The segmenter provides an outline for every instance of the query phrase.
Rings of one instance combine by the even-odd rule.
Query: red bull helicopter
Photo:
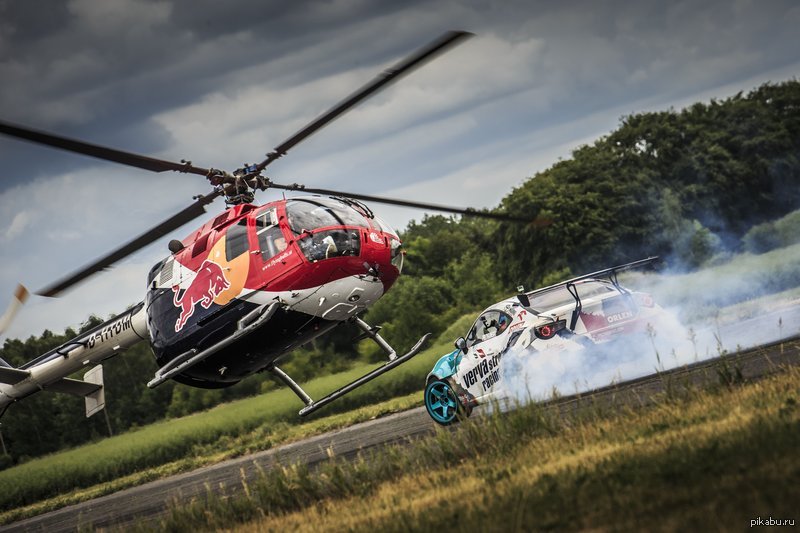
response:
[[[215,388],[231,386],[252,373],[269,370],[296,393],[306,406],[298,413],[305,416],[415,356],[429,335],[423,336],[405,355],[399,355],[360,315],[392,287],[402,270],[403,252],[399,235],[376,215],[363,201],[505,220],[519,220],[503,214],[306,187],[298,184],[280,185],[261,173],[291,148],[357,104],[472,35],[463,31],[446,33],[387,70],[277,146],[262,162],[229,172],[195,166],[189,160],[176,163],[109,148],[0,121],[0,134],[155,172],[171,171],[204,175],[213,186],[213,192],[195,198],[195,203],[128,243],[69,276],[37,292],[50,298],[205,213],[205,207],[218,197],[224,197],[228,209],[182,239],[169,242],[170,255],[153,266],[148,274],[146,299],[125,312],[16,369],[0,359],[0,410],[42,389],[85,396],[88,417],[103,408],[102,366],[96,366],[79,381],[65,376],[109,358],[140,340],[150,342],[159,368],[148,385],[151,389],[170,379],[194,387]],[[276,364],[280,357],[349,320],[386,352],[387,363],[316,402]],[[296,191],[306,194],[255,206],[255,192],[268,189]],[[19,291],[16,302],[24,300],[24,291]]]

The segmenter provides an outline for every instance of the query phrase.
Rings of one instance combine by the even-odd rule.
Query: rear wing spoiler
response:
[[[576,300],[576,309],[571,320],[570,329],[574,329],[576,320],[581,308],[581,301],[574,284],[587,279],[599,279],[606,278],[613,284],[616,289],[624,294],[628,292],[619,285],[617,277],[620,272],[652,265],[661,259],[657,256],[652,256],[647,258],[601,270],[580,276],[552,285],[527,292],[521,292],[517,296],[518,300],[523,307],[530,309],[530,297],[540,293],[560,287],[565,287]]]

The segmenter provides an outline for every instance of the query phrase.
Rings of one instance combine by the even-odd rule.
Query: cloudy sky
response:
[[[464,206],[491,207],[523,180],[618,126],[620,116],[641,111],[674,108],[797,77],[800,72],[800,4],[792,0],[627,1],[444,1],[370,2],[366,0],[305,1],[127,0],[0,1],[0,119],[172,161],[188,159],[201,166],[230,169],[263,159],[264,154],[319,114],[397,60],[449,29],[468,29],[477,36],[435,60],[308,139],[267,169],[275,181]],[[101,255],[191,203],[192,196],[211,190],[200,176],[149,173],[17,141],[0,139],[0,308],[4,307],[19,280],[34,291]],[[143,298],[146,271],[166,253],[166,239],[135,254],[110,271],[75,287],[57,300],[32,297],[5,336],[22,337],[81,323],[91,312],[106,317]],[[419,211],[372,206],[398,228],[423,216]],[[173,236],[182,239],[197,224],[188,224]],[[277,198],[276,192],[259,194],[259,203]],[[209,216],[225,208],[218,199]]]

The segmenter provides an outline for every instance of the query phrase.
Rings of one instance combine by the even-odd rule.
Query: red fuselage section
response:
[[[192,349],[201,350],[232,334],[239,319],[259,306],[278,301],[282,308],[261,330],[186,372],[179,381],[200,386],[223,386],[235,383],[250,373],[261,370],[281,355],[312,339],[367,308],[392,286],[400,274],[402,255],[398,235],[362,204],[341,199],[314,196],[275,201],[261,206],[246,204],[233,207],[207,223],[183,240],[183,248],[152,268],[148,282],[147,314],[152,346],[159,364],[163,365]]]

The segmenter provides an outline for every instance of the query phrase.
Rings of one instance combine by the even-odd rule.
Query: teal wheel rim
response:
[[[458,409],[458,401],[455,393],[451,387],[444,381],[434,381],[427,386],[425,393],[425,405],[430,416],[437,422],[441,424],[448,424],[453,421],[456,417]]]

